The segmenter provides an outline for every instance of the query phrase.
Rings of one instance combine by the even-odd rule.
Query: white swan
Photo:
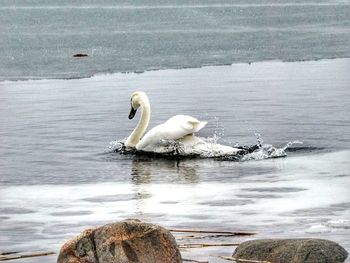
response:
[[[143,92],[134,92],[131,97],[131,110],[129,115],[129,119],[133,118],[138,108],[141,108],[141,116],[138,124],[125,142],[125,146],[129,148],[135,148],[141,151],[160,153],[168,153],[174,151],[174,148],[168,146],[173,142],[181,146],[181,154],[186,155],[195,154],[210,157],[235,154],[242,149],[207,142],[193,135],[196,132],[202,129],[208,122],[200,121],[193,117],[185,115],[177,115],[170,118],[164,123],[154,127],[144,135],[150,121],[151,111],[150,104],[147,95]]]

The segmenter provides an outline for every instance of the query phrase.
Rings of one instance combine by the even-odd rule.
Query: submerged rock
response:
[[[253,240],[242,243],[234,252],[232,256],[238,259],[243,259],[263,261],[268,261],[274,263],[339,263],[344,262],[348,255],[347,251],[343,247],[336,243],[328,240],[318,239],[263,239],[259,240]]]
[[[174,238],[170,232],[164,228],[153,224],[140,222],[139,220],[127,220],[110,224],[94,229],[88,229],[62,246],[58,259],[58,263],[121,263],[134,263],[138,262],[147,263],[175,263],[182,262],[181,256]]]

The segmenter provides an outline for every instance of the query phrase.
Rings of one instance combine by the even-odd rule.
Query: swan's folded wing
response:
[[[206,125],[206,122],[202,122],[190,116],[182,115],[176,115],[164,123],[157,126],[153,128],[148,132],[145,135],[137,145],[136,147],[138,150],[142,150],[149,151],[154,148],[169,140],[177,140],[183,138],[188,135],[198,131]]]
[[[204,121],[202,122],[195,118],[190,116],[184,115],[176,115],[169,119],[165,124],[166,125],[172,127],[176,130],[180,128],[181,128],[182,132],[181,134],[177,139],[181,138],[189,134],[191,134],[200,130],[208,123]]]

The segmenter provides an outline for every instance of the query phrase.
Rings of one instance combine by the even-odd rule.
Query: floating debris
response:
[[[7,261],[19,259],[37,257],[46,256],[56,254],[53,252],[47,252],[29,253],[23,253],[23,254],[19,252],[4,252],[0,253],[0,261]]]
[[[172,232],[189,233],[201,233],[214,234],[235,235],[233,236],[240,235],[253,235],[257,234],[253,232],[233,231],[221,231],[205,230],[187,229],[178,229],[175,228],[171,229],[167,229]]]
[[[239,243],[187,243],[185,244],[180,244],[177,246],[181,249],[182,248],[201,248],[206,247],[223,246],[238,246],[241,244]]]
[[[80,53],[76,53],[78,54],[74,54],[73,57],[78,57],[76,58],[84,57],[88,57],[88,55],[86,54]]]

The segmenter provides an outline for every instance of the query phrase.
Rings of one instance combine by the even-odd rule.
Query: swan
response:
[[[152,128],[145,135],[151,116],[151,109],[149,100],[145,92],[137,91],[132,94],[130,102],[131,104],[131,110],[129,115],[129,119],[133,119],[138,108],[141,108],[141,117],[136,127],[128,137],[125,142],[125,147],[141,151],[159,153],[169,153],[174,151],[174,147],[168,147],[173,143],[177,145],[181,145],[181,154],[186,155],[196,154],[208,157],[212,157],[236,154],[243,149],[207,142],[193,134],[202,129],[208,123],[205,121],[200,121],[193,117],[185,115],[177,115],[172,117],[165,122]]]

